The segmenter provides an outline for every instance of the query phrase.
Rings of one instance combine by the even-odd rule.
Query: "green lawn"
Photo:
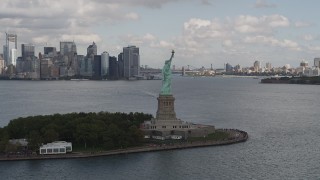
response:
[[[217,141],[227,139],[229,138],[229,134],[226,132],[221,131],[217,131],[214,133],[209,134],[207,137],[190,137],[189,136],[188,141],[197,141],[212,140]]]

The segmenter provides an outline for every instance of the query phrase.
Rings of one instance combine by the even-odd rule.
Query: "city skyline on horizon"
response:
[[[129,1],[130,0],[116,1],[112,0],[104,1],[97,0],[86,2],[78,0],[65,2],[59,1],[42,1],[32,0],[27,2],[16,0],[4,0],[0,9],[0,41],[2,46],[5,42],[4,32],[17,33],[20,50],[20,44],[34,44],[36,48],[36,54],[43,51],[43,46],[51,46],[58,47],[59,41],[76,41],[79,54],[85,54],[86,49],[93,41],[97,43],[99,53],[106,51],[115,56],[120,53],[123,47],[130,45],[135,45],[143,49],[141,54],[141,64],[157,68],[163,66],[163,62],[169,57],[169,53],[173,48],[177,52],[174,64],[178,66],[189,65],[197,67],[202,66],[208,67],[212,64],[217,68],[228,62],[233,65],[240,64],[244,66],[252,65],[254,61],[270,62],[275,66],[281,66],[289,64],[295,67],[304,59],[311,63],[315,57],[319,57],[320,43],[319,25],[317,23],[316,8],[319,2],[313,1],[307,3],[286,0],[279,2],[272,0],[244,0],[240,2],[201,0],[190,0],[186,1],[176,0],[147,1],[143,0]]]
[[[288,63],[283,65],[275,66],[269,61],[266,62],[264,61],[255,60],[252,64],[245,65],[241,64],[232,64],[227,61],[225,63],[224,61],[222,66],[218,66],[213,68],[212,64],[205,66],[198,64],[198,66],[183,64],[180,66],[173,64],[173,68],[174,67],[178,69],[193,67],[190,69],[201,69],[205,68],[206,69],[226,69],[226,66],[239,66],[245,68],[247,68],[254,67],[256,62],[259,62],[261,68],[265,68],[270,65],[270,68],[280,68],[285,66],[291,68],[297,68],[302,65],[300,64],[304,62],[305,62],[311,66],[309,67],[314,67],[315,65],[314,64],[316,60],[319,61],[320,57],[316,57],[313,59],[307,60],[303,59],[299,61],[300,65],[294,66]],[[40,54],[44,55],[46,50],[44,49],[48,48],[52,48],[59,49],[59,47],[61,51],[61,43],[73,43],[76,45],[77,43],[73,41],[59,41],[60,47],[52,46],[43,46],[43,50],[40,50]],[[32,46],[34,50],[35,49],[35,45],[30,43],[25,43],[20,45],[18,49],[19,53],[15,55],[20,58],[23,57],[23,47],[26,46]],[[120,51],[119,54],[110,54],[110,53],[106,51],[102,51],[98,53],[96,52],[97,55],[101,55],[105,53],[108,53],[110,57],[116,57],[123,53],[123,51]],[[156,69],[160,69],[163,67],[155,67],[151,66],[148,64],[141,64],[140,67],[144,68],[148,67],[149,68]],[[135,48],[135,45],[130,45],[122,47],[124,49],[128,47],[134,46]],[[78,52],[78,55],[85,55],[88,53],[80,54]],[[87,49],[91,47],[93,45],[88,45]],[[33,54],[38,58],[39,58],[37,54]],[[0,53],[0,55],[4,55],[3,56],[2,58],[4,58],[4,56],[5,55]],[[91,42],[95,45],[97,44],[93,42]],[[12,34],[10,35],[14,35],[16,34]],[[315,66],[318,67],[320,66]]]

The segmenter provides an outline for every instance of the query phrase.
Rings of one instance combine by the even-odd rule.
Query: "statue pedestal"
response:
[[[156,115],[156,119],[160,121],[163,120],[167,120],[165,121],[172,120],[177,120],[175,111],[174,110],[174,105],[175,97],[174,99],[173,95],[161,95],[161,93],[157,99],[158,101],[158,107]]]
[[[156,115],[156,118],[144,122],[141,127],[147,137],[156,138],[161,138],[162,140],[167,139],[173,139],[177,137],[185,139],[188,137],[203,137],[215,131],[214,126],[208,126],[196,124],[185,122],[179,119],[177,119],[176,114],[174,108],[174,104],[175,98],[171,95],[166,95],[160,94],[158,98],[157,97],[158,103],[158,107]]]

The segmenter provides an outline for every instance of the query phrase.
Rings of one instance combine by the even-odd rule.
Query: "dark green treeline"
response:
[[[140,145],[143,141],[143,134],[139,127],[139,126],[143,121],[151,119],[153,115],[141,113],[114,113],[106,112],[92,113],[94,112],[86,113],[80,112],[82,113],[57,114],[52,115],[34,116],[27,117],[11,120],[8,125],[0,129],[0,152],[8,152],[8,139],[15,139],[26,138],[29,143],[28,148],[32,150],[37,150],[42,143],[47,143],[59,140],[64,141],[72,142],[74,147],[78,147],[80,149],[101,149],[105,150],[130,147]]]

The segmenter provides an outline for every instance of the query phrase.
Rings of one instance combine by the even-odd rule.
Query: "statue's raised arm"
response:
[[[175,51],[173,49],[172,51],[171,54],[172,52],[170,59],[171,62],[174,56]]]
[[[172,50],[172,53],[170,59],[165,61],[165,64],[162,70],[162,74],[163,76],[161,92],[160,94],[163,95],[171,95],[171,77],[172,79],[171,74],[172,74],[171,71],[171,63],[174,56],[174,50]]]

